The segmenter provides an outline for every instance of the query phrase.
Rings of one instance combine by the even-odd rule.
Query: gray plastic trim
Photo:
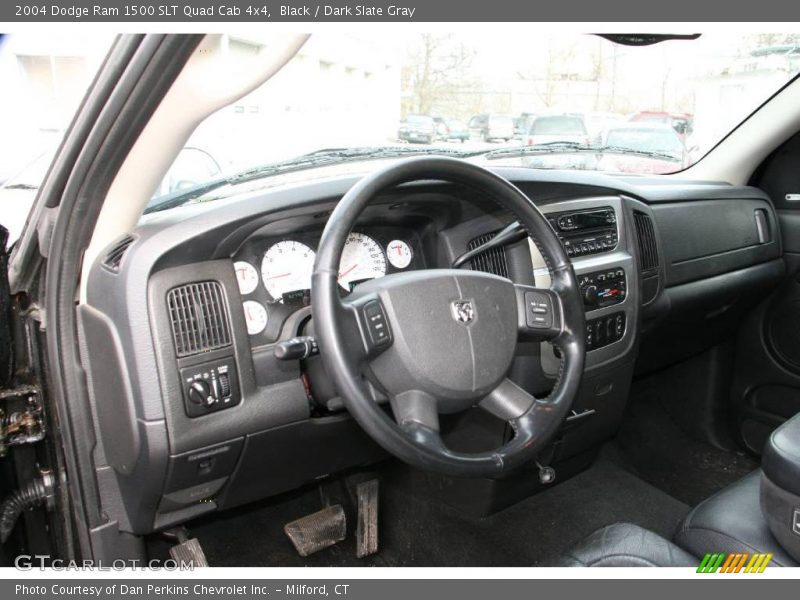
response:
[[[160,271],[151,278],[149,292],[153,341],[155,345],[171,451],[172,455],[227,441],[234,438],[308,418],[309,408],[302,382],[297,378],[267,387],[257,387],[251,351],[232,261],[228,259],[205,262]],[[229,309],[233,346],[178,360],[175,354],[165,296],[170,289],[188,283],[209,280],[221,282]],[[191,419],[186,415],[183,396],[183,383],[179,378],[178,368],[222,359],[231,355],[235,358],[242,399],[238,405]]]
[[[571,200],[541,207],[544,214],[555,212],[590,209],[608,206],[613,208],[617,217],[618,239],[617,247],[613,252],[591,255],[572,259],[573,268],[578,276],[606,269],[621,268],[625,271],[627,291],[626,296],[622,303],[586,312],[587,320],[623,311],[626,318],[626,329],[622,339],[601,348],[587,352],[586,367],[587,372],[624,360],[630,360],[631,354],[635,352],[638,333],[639,305],[639,276],[634,256],[636,241],[622,198],[618,196],[601,196],[599,197]],[[561,360],[555,356],[553,346],[548,343],[541,343],[542,368],[545,374],[552,378],[557,376]],[[537,256],[532,255],[533,263],[541,262]]]

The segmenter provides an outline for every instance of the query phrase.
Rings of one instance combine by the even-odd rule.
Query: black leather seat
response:
[[[562,557],[559,566],[576,567],[629,567],[633,566],[652,567],[683,566],[697,567],[698,559],[659,535],[636,525],[624,523],[618,523],[601,528],[594,532]]]
[[[562,557],[560,566],[696,566],[704,554],[717,552],[732,553],[773,553],[772,566],[798,566],[797,562],[784,551],[772,535],[762,514],[760,504],[760,470],[756,470],[703,502],[691,511],[679,528],[672,542],[656,534],[635,525],[620,523],[605,527],[590,535]]]
[[[707,552],[744,553],[766,552],[774,554],[770,565],[791,566],[798,566],[797,562],[782,548],[772,534],[762,513],[760,502],[761,469],[753,472],[704,501],[691,511],[685,519],[674,537],[675,543],[696,556],[702,557]]]

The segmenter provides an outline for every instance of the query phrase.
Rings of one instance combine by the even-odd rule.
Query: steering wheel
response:
[[[479,166],[456,159],[423,157],[401,161],[366,176],[349,190],[331,214],[320,240],[312,277],[312,312],[322,360],[347,409],[360,425],[385,450],[413,466],[454,476],[496,476],[532,459],[555,434],[578,391],[585,361],[584,309],[574,271],[553,229],[531,200],[507,180]],[[381,191],[416,180],[452,181],[483,193],[511,212],[533,238],[550,269],[552,285],[547,289],[515,284],[504,277],[472,270],[434,269],[392,274],[360,284],[347,298],[340,298],[337,280],[341,255],[347,237],[366,205]],[[461,453],[447,449],[439,433],[439,414],[462,411],[478,406],[509,423],[515,435],[502,447],[482,453]],[[562,351],[561,368],[551,394],[538,400],[506,377],[519,341],[550,341]],[[381,394],[389,397],[394,419],[376,401]]]

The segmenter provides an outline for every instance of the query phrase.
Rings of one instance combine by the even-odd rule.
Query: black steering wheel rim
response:
[[[346,193],[329,218],[320,241],[312,277],[312,311],[322,359],[347,409],[367,433],[388,452],[414,466],[454,476],[487,476],[498,475],[534,458],[555,433],[566,415],[579,388],[585,360],[584,309],[574,271],[556,235],[543,215],[528,197],[504,178],[479,166],[456,159],[440,157],[419,157],[392,164],[365,176]],[[403,184],[422,180],[436,180],[460,184],[485,194],[516,216],[538,247],[551,273],[551,287],[560,317],[559,327],[552,340],[562,353],[561,367],[551,395],[543,399],[533,398],[506,380],[486,410],[509,421],[516,435],[502,447],[488,452],[469,454],[450,451],[442,442],[435,427],[424,424],[426,419],[410,420],[399,424],[380,408],[364,377],[364,356],[355,350],[354,337],[361,321],[353,316],[353,308],[341,299],[337,278],[343,247],[361,212],[378,193]]]

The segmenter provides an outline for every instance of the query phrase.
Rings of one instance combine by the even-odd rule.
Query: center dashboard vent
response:
[[[477,270],[505,277],[509,277],[506,255],[504,246],[488,250],[472,258],[470,262],[473,270]],[[468,251],[476,249],[494,238],[497,232],[482,235],[470,241],[467,248]]]
[[[202,353],[228,346],[231,342],[228,312],[222,287],[217,281],[205,281],[184,285],[168,291],[167,301],[173,337],[176,353],[179,358]]]
[[[644,275],[649,275],[655,272],[659,265],[659,260],[655,230],[651,218],[646,214],[635,210],[633,214],[638,243],[640,267],[640,272]]]

